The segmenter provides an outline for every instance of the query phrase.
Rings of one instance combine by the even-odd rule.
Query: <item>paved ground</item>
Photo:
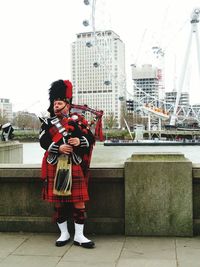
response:
[[[173,267],[200,267],[200,237],[188,238],[148,237],[136,237],[114,236],[89,236],[96,242],[96,248],[89,250],[74,246],[71,243],[63,247],[59,248],[54,246],[55,239],[57,238],[56,234],[3,233],[0,233],[0,267],[68,267],[83,267],[87,266],[104,267]]]

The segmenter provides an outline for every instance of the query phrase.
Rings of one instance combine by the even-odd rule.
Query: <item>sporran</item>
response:
[[[67,196],[71,195],[72,179],[72,165],[70,156],[66,155],[60,155],[58,159],[58,160],[55,177],[54,180],[53,194],[60,196]]]

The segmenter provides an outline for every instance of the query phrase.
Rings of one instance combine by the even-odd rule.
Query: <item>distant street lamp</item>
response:
[[[108,131],[108,127],[106,126],[105,130],[106,128],[106,141],[107,139]]]

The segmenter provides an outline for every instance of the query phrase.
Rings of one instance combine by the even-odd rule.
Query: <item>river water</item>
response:
[[[187,158],[194,163],[200,163],[200,146],[120,146],[104,146],[103,143],[97,143],[94,148],[92,162],[92,164],[102,164],[106,163],[119,164],[123,164],[125,160],[133,154],[137,152],[179,152],[184,154],[186,158]],[[39,143],[23,143],[23,164],[41,164],[42,158],[45,151],[40,147]]]

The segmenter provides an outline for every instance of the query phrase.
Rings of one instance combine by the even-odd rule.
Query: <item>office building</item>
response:
[[[131,65],[132,69],[132,79],[134,83],[133,90],[134,110],[147,103],[147,104],[152,102],[152,100],[157,100],[159,104],[159,102],[162,98],[162,94],[161,90],[163,90],[162,81],[162,70],[149,64],[145,64],[139,67],[138,68],[135,64]]]
[[[10,103],[10,100],[5,98],[0,98],[0,114],[3,119],[9,121],[7,122],[11,122],[13,117],[12,108],[12,103]]]
[[[120,127],[121,107],[121,103],[119,99],[121,96],[125,97],[126,93],[125,64],[125,46],[121,39],[115,32],[109,30],[107,31],[100,31],[96,32],[95,37],[93,32],[86,32],[77,34],[76,41],[72,43],[72,71],[73,93],[73,102],[77,104],[86,104],[92,108],[104,111],[104,120],[110,116],[114,117],[116,121],[116,127]]]
[[[176,102],[177,92],[177,91],[173,90],[175,91],[167,92],[165,94],[165,99],[168,110],[170,107],[170,105],[174,106]],[[180,96],[179,105],[180,106],[185,107],[189,107],[189,93],[187,92],[181,92]]]

